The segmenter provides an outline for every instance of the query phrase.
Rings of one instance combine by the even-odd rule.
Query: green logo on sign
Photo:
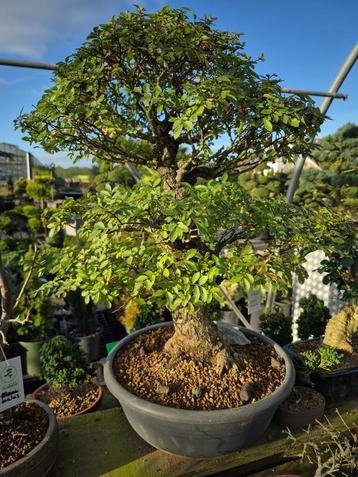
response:
[[[0,378],[3,383],[9,383],[14,380],[17,374],[16,368],[12,367],[13,366],[9,366],[2,370],[2,371],[0,375]]]

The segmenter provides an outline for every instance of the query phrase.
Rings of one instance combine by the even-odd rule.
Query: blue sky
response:
[[[189,7],[201,16],[209,12],[217,18],[216,25],[221,29],[245,33],[246,51],[255,58],[263,51],[266,59],[258,68],[259,73],[276,73],[283,81],[284,86],[298,89],[327,90],[345,59],[357,40],[358,0],[352,0],[247,0],[183,0],[179,1],[139,0],[134,2],[145,6],[147,10],[155,10],[167,4],[173,7]],[[61,60],[76,49],[95,25],[124,10],[133,9],[133,2],[120,0],[0,0],[0,57],[5,58],[33,60],[54,63]],[[13,129],[13,121],[23,108],[27,112],[51,83],[51,72],[0,66],[0,142],[14,143],[32,152],[45,163],[54,162],[59,165],[68,166],[72,164],[65,154],[60,153],[52,157],[40,149],[31,148],[21,140],[22,133]],[[335,100],[328,114],[333,119],[324,123],[320,136],[330,133],[348,121],[358,123],[358,64],[356,64],[340,91],[350,95],[347,101]],[[318,106],[322,99],[316,98]]]

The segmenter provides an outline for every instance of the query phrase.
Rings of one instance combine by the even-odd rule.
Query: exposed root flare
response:
[[[214,346],[212,343],[210,347],[202,346],[202,343],[193,343],[183,339],[175,334],[165,343],[164,351],[170,355],[170,361],[174,363],[182,357],[189,356],[196,361],[205,362],[210,362],[220,377],[223,373],[223,372],[229,369],[233,363],[233,359],[230,354],[230,351],[218,340]]]

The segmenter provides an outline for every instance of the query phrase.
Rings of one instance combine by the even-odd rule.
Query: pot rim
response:
[[[47,431],[45,435],[41,441],[27,454],[16,461],[0,470],[0,476],[4,475],[4,477],[9,471],[13,471],[17,467],[23,464],[34,457],[34,455],[38,452],[40,448],[44,447],[50,439],[53,434],[58,431],[58,424],[55,416],[52,410],[46,404],[41,401],[34,399],[27,399],[23,402],[30,403],[34,403],[45,410],[48,416],[49,423]]]
[[[114,373],[112,365],[117,352],[139,336],[151,330],[159,328],[172,326],[172,322],[166,322],[149,326],[135,332],[121,340],[111,351],[107,357],[104,367],[104,377],[107,387],[116,398],[119,393],[121,399],[125,400],[127,405],[139,412],[148,414],[163,419],[168,419],[172,421],[186,421],[193,424],[201,424],[203,417],[207,418],[210,423],[227,421],[232,423],[233,413],[238,414],[249,415],[264,412],[268,409],[273,406],[277,407],[290,393],[295,381],[295,368],[287,352],[271,339],[257,332],[235,325],[228,325],[241,330],[246,334],[258,337],[267,344],[271,344],[279,355],[285,360],[286,372],[285,378],[281,385],[272,393],[268,396],[256,402],[234,408],[211,410],[192,410],[176,408],[162,405],[146,400],[132,393],[119,383]]]

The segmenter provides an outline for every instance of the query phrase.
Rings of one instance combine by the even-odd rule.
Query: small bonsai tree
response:
[[[48,384],[54,388],[73,391],[81,385],[90,381],[91,377],[90,371],[83,354],[77,343],[73,343],[63,336],[59,335],[54,337],[41,347],[40,357],[40,361],[43,371],[43,375]]]
[[[299,304],[302,310],[297,320],[299,338],[303,339],[307,339],[311,337],[318,337],[324,334],[326,325],[331,316],[328,308],[324,304],[323,300],[319,299],[316,295],[310,294],[309,296],[299,300]]]
[[[284,312],[280,307],[276,306],[274,310],[265,312],[261,315],[260,320],[260,330],[269,337],[278,343],[278,344],[283,345],[290,343],[292,340],[292,316],[285,316]]]
[[[348,220],[328,210],[314,213],[285,205],[283,201],[252,199],[238,184],[238,175],[280,157],[289,160],[297,154],[307,154],[311,149],[311,140],[323,118],[309,97],[282,94],[278,79],[257,74],[254,69],[257,62],[246,54],[239,34],[215,30],[211,16],[200,19],[185,10],[165,7],[156,13],[147,13],[140,7],[134,13],[126,12],[95,28],[81,48],[57,66],[52,87],[46,91],[32,112],[18,117],[17,124],[27,135],[28,140],[39,144],[48,152],[65,151],[76,159],[90,156],[109,162],[131,161],[135,166],[145,165],[155,172],[151,180],[141,181],[132,188],[108,185],[96,194],[90,194],[78,201],[66,200],[50,219],[49,228],[54,234],[76,215],[84,221],[79,233],[83,245],[70,245],[60,250],[48,248],[43,253],[44,266],[38,272],[47,274],[46,261],[50,261],[54,278],[42,290],[64,296],[68,290],[81,289],[85,300],[110,304],[117,303],[119,296],[168,307],[172,314],[175,332],[164,348],[171,355],[183,353],[211,362],[219,374],[231,363],[230,354],[210,317],[209,306],[213,300],[222,300],[218,286],[224,278],[239,283],[245,290],[268,282],[291,282],[293,270],[302,278],[306,275],[302,263],[306,254],[314,249],[324,249],[329,257],[338,239],[347,242],[353,229]],[[271,238],[265,250],[255,253],[250,241],[269,229]],[[150,144],[150,150],[145,156],[128,146],[129,142]]]

